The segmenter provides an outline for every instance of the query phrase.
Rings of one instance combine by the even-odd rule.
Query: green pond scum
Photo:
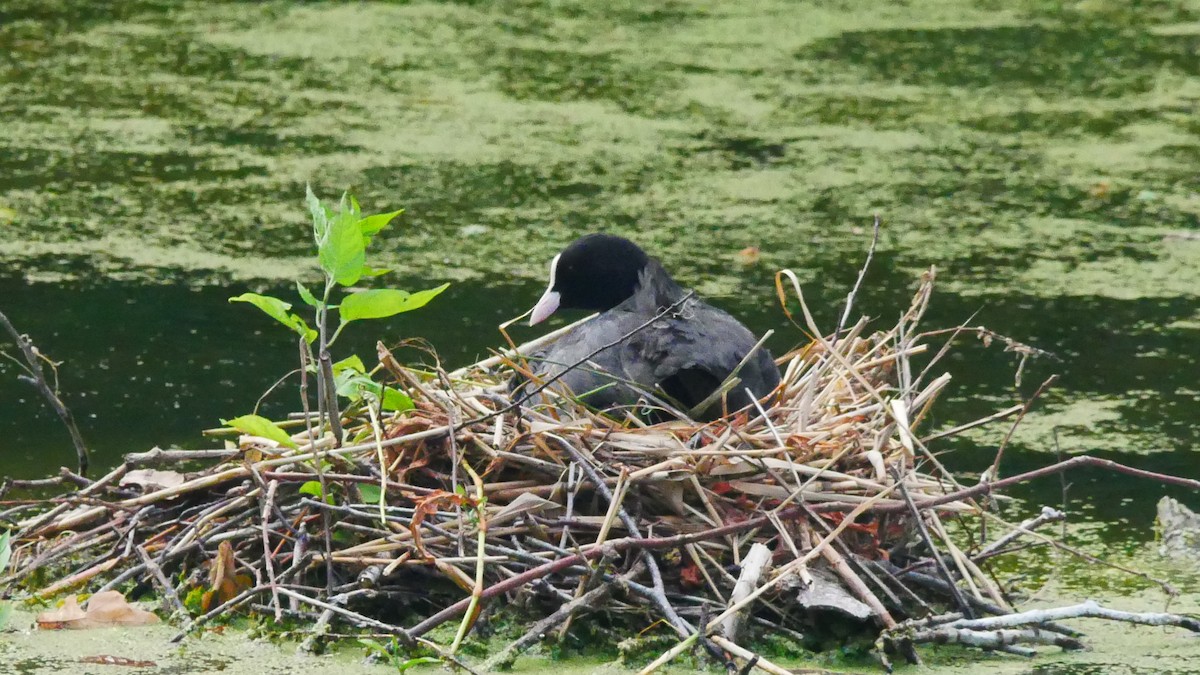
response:
[[[890,318],[903,309],[917,276],[936,264],[939,280],[928,325],[953,326],[969,318],[1058,356],[1030,361],[1014,383],[1015,357],[997,346],[965,349],[945,365],[956,379],[930,428],[946,428],[1018,402],[1051,373],[1063,375],[1016,432],[1002,470],[1009,475],[1082,451],[1157,471],[1195,477],[1200,460],[1200,8],[1198,0],[946,0],[722,3],[681,1],[235,2],[0,0],[0,307],[60,365],[61,386],[101,464],[157,444],[201,445],[198,430],[253,408],[259,394],[294,365],[295,341],[225,299],[244,292],[293,294],[293,281],[319,282],[303,198],[306,184],[324,196],[352,192],[368,213],[404,208],[404,216],[372,242],[372,259],[396,271],[386,283],[414,289],[455,281],[433,306],[378,325],[390,339],[426,336],[451,365],[468,363],[502,342],[493,328],[533,302],[550,258],[578,234],[601,229],[633,237],[688,284],[759,331],[776,327],[776,354],[802,340],[776,306],[770,276],[781,267],[797,271],[823,325],[833,325],[865,253],[874,213],[884,218],[881,243],[857,304],[864,313]],[[1068,498],[1068,542],[1104,559],[1170,579],[1182,593],[1170,609],[1197,613],[1200,578],[1156,558],[1152,504],[1164,493],[1200,508],[1194,496],[1091,470],[1016,489],[1004,515],[1015,519]],[[31,616],[18,609],[0,640],[0,659],[20,673],[110,672],[63,655],[126,651],[161,665],[154,673],[275,672],[296,667],[293,657],[272,645],[210,634],[181,650],[166,645],[163,630],[29,633]],[[1050,648],[1036,661],[945,650],[923,652],[937,673],[1186,673],[1200,671],[1200,643],[1175,631],[1084,622],[1095,652],[1062,654]],[[1161,610],[1166,597],[1148,581],[1044,550],[1031,550],[997,575],[1036,604],[1089,597],[1128,609]],[[0,474],[40,478],[68,462],[56,420],[0,366]],[[519,659],[514,672],[627,672],[615,655],[573,652],[568,645]],[[988,464],[1007,428],[985,427],[940,452],[970,481]],[[305,672],[396,672],[385,665],[360,666],[361,645],[304,662]],[[871,673],[871,662],[832,650],[807,658],[808,667]],[[366,358],[379,335],[348,334],[338,346]],[[266,416],[295,407],[267,400]]]

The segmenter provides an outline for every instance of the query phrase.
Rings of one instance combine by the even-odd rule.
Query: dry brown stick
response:
[[[524,651],[545,637],[548,631],[574,616],[579,610],[595,606],[605,601],[613,590],[613,584],[602,584],[563,604],[554,612],[538,622],[520,638],[506,646],[498,653],[487,660],[481,667],[484,671],[491,672],[509,665]]]
[[[172,612],[187,616],[187,611],[177,594],[174,588],[168,581],[160,567],[146,551],[143,545],[136,545],[134,549],[163,595],[164,601],[172,607]]]
[[[845,558],[837,551],[835,546],[827,546],[822,551],[822,555],[854,595],[860,600],[870,607],[886,628],[893,628],[898,624],[879,599],[850,567]],[[821,538],[816,532],[811,532],[814,546]]]
[[[52,523],[61,515],[69,510],[73,504],[65,502],[48,511],[20,524],[19,537],[27,537],[42,527]],[[87,497],[97,492],[125,475],[129,469],[128,465],[122,463],[107,474],[76,493],[74,497]],[[96,507],[88,511],[98,516],[106,511],[103,507]],[[84,518],[72,523],[73,527],[89,522],[92,518]]]
[[[1003,419],[1020,412],[1026,407],[1022,404],[1018,404],[983,418],[928,435],[920,439],[922,443],[926,444],[939,439],[956,435],[973,428],[985,425],[989,423]]]
[[[321,609],[327,612],[342,616],[359,625],[375,628],[386,632],[399,638],[407,646],[411,646],[416,643],[404,628],[379,621],[340,606],[337,601],[343,597],[342,595],[332,597],[329,602],[321,601],[285,587],[278,587],[278,593]]]
[[[1084,551],[1061,542],[1040,532],[1030,531],[1029,535],[1053,547],[1066,552],[1091,563],[1111,568],[1143,579],[1157,585],[1169,596],[1173,598],[1179,595],[1179,589],[1169,582],[1146,573],[1123,565],[1099,558]],[[996,516],[987,512],[983,512],[983,516],[999,520]]]
[[[0,583],[5,583],[18,578],[25,577],[44,566],[63,557],[106,543],[110,540],[116,538],[118,523],[108,522],[89,530],[71,535],[55,542],[54,546],[37,554],[33,559],[26,562],[18,569],[14,569],[10,575],[0,579]]]
[[[738,672],[748,672],[751,667],[755,667],[773,675],[792,675],[793,671],[783,668],[764,659],[759,655],[748,650],[721,635],[713,635],[708,638],[719,647],[739,657],[747,660],[748,666]]]
[[[78,492],[77,495],[82,497],[95,494],[108,487],[113,483],[119,481],[129,471],[130,467],[123,463],[113,468],[108,474],[106,474]]]
[[[927,528],[922,515],[913,501],[904,484],[904,477],[892,466],[891,472],[894,479],[901,492],[904,501],[911,513],[920,535],[936,564],[936,568],[949,588],[956,605],[964,615],[970,617],[974,616],[971,606],[967,603],[940,554]]]
[[[1051,376],[1044,381],[1024,404],[1022,408],[1001,443],[988,473],[989,479],[994,479],[999,477],[1000,464],[1005,450],[1017,428],[1044,391],[1048,389],[1058,378],[1057,374]]]
[[[865,261],[851,290],[847,297],[845,308],[840,318],[831,344],[835,344],[838,337],[847,322],[857,294],[874,255],[879,239],[881,220],[879,215],[875,214],[874,218],[872,238]]]
[[[1074,618],[1098,618],[1152,626],[1163,626],[1170,625],[1186,629],[1200,634],[1200,619],[1178,614],[1145,612],[1128,612],[1106,608],[1091,600],[1071,606],[1047,609],[1028,610],[1023,612],[979,619],[958,619],[945,625],[952,627],[976,630],[990,630],[1035,625]]]
[[[835,540],[831,548],[841,549],[837,552],[844,561],[852,562],[855,568],[873,582],[877,588],[885,594],[895,607],[903,607],[902,602],[874,571],[867,565],[841,540]],[[827,534],[832,531],[828,523],[817,515],[811,508],[804,508],[809,517],[808,522],[817,525]],[[909,589],[892,576],[893,582],[904,590],[920,604],[928,609],[927,605]],[[814,541],[820,538],[815,537]]]
[[[36,592],[34,596],[40,598],[52,597],[61,591],[82,583],[115,567],[122,559],[114,556],[100,563],[96,564],[60,580]]]
[[[125,454],[123,458],[126,463],[135,466],[157,466],[179,462],[184,462],[209,459],[228,459],[240,455],[242,450],[236,449],[174,450],[166,450],[156,447],[146,452]]]
[[[772,562],[772,555],[770,549],[764,544],[756,542],[752,544],[749,551],[741,561],[739,575],[726,606],[733,606],[738,605],[756,589],[760,580]],[[727,617],[721,626],[721,632],[730,642],[735,641],[743,618],[743,613],[734,613]],[[750,606],[745,606],[744,611],[749,614]],[[700,637],[707,638],[707,634]]]
[[[23,489],[36,489],[54,486],[63,484],[66,476],[61,475],[42,479],[16,479],[5,477],[0,485],[0,495],[5,495],[10,490],[14,488]]]
[[[63,514],[67,512],[72,508],[73,504],[67,502],[63,502],[51,509],[35,516],[29,520],[18,523],[18,537],[23,538],[30,537],[35,532],[44,526],[51,523]],[[97,508],[98,514],[104,512],[104,508]]]
[[[67,482],[72,483],[81,488],[88,488],[93,482],[93,481],[72,471],[66,467],[60,467],[59,472],[59,478]]]
[[[450,372],[448,376],[454,379],[463,378],[471,369],[487,370],[517,356],[525,356],[596,317],[598,314],[591,314],[575,322],[522,344],[514,349],[506,349],[495,355],[486,359]]]
[[[234,609],[247,602],[255,596],[271,589],[272,584],[262,584],[246,590],[206,613],[194,619],[174,636],[170,639],[170,643],[177,643],[184,639],[190,633],[214,618],[226,612]],[[292,567],[280,573],[276,585],[284,584],[306,567],[307,560],[296,559]]]
[[[652,553],[644,550],[641,555],[650,573],[655,591],[654,602],[680,636],[685,637],[694,631],[693,627],[679,615],[666,597],[660,569]],[[605,500],[612,503],[613,496],[596,470],[580,451],[562,438],[550,433],[543,434],[555,441],[561,449],[567,452],[596,486],[598,491]],[[632,519],[624,509],[618,506],[617,511],[618,516],[625,525],[628,532],[636,539],[642,538],[637,522]]]
[[[263,545],[263,559],[268,581],[272,590],[272,604],[275,609],[275,621],[282,621],[282,608],[280,604],[272,551],[269,536],[269,522],[275,499],[276,491],[279,484],[277,480],[272,480],[267,485],[261,511],[261,533]]]
[[[1025,534],[1031,534],[1033,530],[1048,522],[1057,522],[1065,519],[1065,514],[1050,507],[1043,506],[1041,512],[1038,516],[1023,521],[1007,533],[986,546],[973,556],[976,563],[980,562],[991,556],[1008,544]]]
[[[981,482],[974,486],[939,496],[916,501],[916,509],[923,510],[993,492],[1012,485],[1026,482],[1038,478],[1063,472],[1070,469],[1086,466],[1104,468],[1123,474],[1157,481],[1161,483],[1185,487],[1200,491],[1200,480],[1191,479],[1142,470],[1105,459],[1084,455],[1080,455],[1067,460],[1003,479],[987,482]],[[878,507],[875,511],[897,511],[907,509],[906,505]]]
[[[0,323],[10,335],[22,353],[26,361],[26,374],[18,375],[17,379],[31,385],[38,390],[58,416],[68,431],[77,454],[79,474],[85,476],[89,467],[89,452],[70,411],[46,379],[41,363],[42,358],[48,360],[36,347],[27,335],[19,333],[5,314],[0,311]]]
[[[695,542],[718,538],[748,530],[768,522],[766,516],[699,532],[663,537],[627,537],[608,541],[604,547],[584,546],[577,552],[540,565],[518,575],[492,585],[483,591],[480,598],[485,600],[521,587],[525,584],[596,558],[609,548],[617,552],[646,549],[653,550],[672,548]],[[471,598],[465,598],[420,622],[409,631],[415,638],[423,635],[437,626],[465,611]],[[781,514],[781,518],[793,517],[802,512],[797,509]]]

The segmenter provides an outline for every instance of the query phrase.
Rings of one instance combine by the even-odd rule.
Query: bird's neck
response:
[[[642,270],[639,275],[638,285],[632,298],[640,308],[647,309],[653,307],[655,311],[659,311],[679,301],[686,293],[685,289],[680,286],[661,265],[657,260],[651,259]]]

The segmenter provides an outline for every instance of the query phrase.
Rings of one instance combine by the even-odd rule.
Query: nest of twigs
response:
[[[917,327],[931,294],[932,273],[924,278],[911,306],[891,329],[868,333],[865,320],[782,356],[783,384],[759,406],[707,424],[679,420],[649,425],[635,411],[600,414],[564,397],[535,410],[512,398],[507,383],[525,348],[454,372],[403,367],[381,346],[381,368],[414,398],[415,409],[393,415],[362,408],[342,416],[347,437],[339,448],[329,432],[301,414],[288,423],[296,449],[245,436],[217,451],[153,451],[135,455],[94,483],[69,473],[45,482],[78,482],[77,489],[50,499],[20,501],[3,516],[18,525],[11,580],[34,580],[45,597],[71,589],[155,589],[165,605],[183,613],[184,634],[236,610],[313,619],[317,637],[332,623],[346,623],[426,647],[466,668],[454,654],[481,616],[504,603],[531,628],[486,665],[501,665],[546,636],[565,636],[582,624],[625,638],[656,623],[679,643],[659,659],[661,663],[698,643],[723,661],[743,660],[770,672],[785,672],[741,645],[764,631],[802,641],[832,616],[858,624],[885,649],[915,658],[912,648],[933,625],[900,623],[953,610],[942,622],[1013,612],[1001,590],[981,568],[997,548],[958,546],[946,531],[942,518],[981,519],[977,488],[962,488],[928,449],[957,431],[928,434],[922,424],[950,377],[934,370],[951,341],[929,354],[926,334]],[[1044,623],[1042,642],[1077,647],[1071,630]],[[800,297],[801,320],[810,336],[821,336]],[[428,635],[444,623],[455,628],[435,643]],[[1021,652],[1009,641],[979,645]],[[1018,405],[979,423],[1019,413]]]

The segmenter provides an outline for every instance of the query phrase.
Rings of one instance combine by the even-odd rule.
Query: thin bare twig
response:
[[[45,358],[34,345],[29,337],[18,332],[6,315],[0,311],[0,323],[9,334],[25,358],[27,375],[19,375],[18,379],[29,384],[38,390],[58,416],[67,429],[77,454],[79,475],[86,476],[89,466],[89,455],[87,447],[69,409],[48,382],[42,368],[41,361]]]

